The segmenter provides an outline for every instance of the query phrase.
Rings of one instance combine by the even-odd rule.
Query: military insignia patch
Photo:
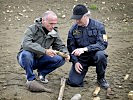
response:
[[[77,35],[81,34],[81,31],[79,30],[74,30],[73,33],[73,35]]]
[[[107,34],[103,34],[103,40],[107,42],[108,39]]]

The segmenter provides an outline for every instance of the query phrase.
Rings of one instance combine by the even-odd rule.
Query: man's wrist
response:
[[[89,50],[87,49],[89,48],[85,47],[82,49],[87,52]]]

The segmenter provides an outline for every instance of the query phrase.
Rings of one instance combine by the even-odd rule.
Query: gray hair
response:
[[[89,11],[82,16],[90,16],[91,12]]]
[[[52,11],[47,11],[41,16],[46,20],[49,15],[54,16],[58,16]]]

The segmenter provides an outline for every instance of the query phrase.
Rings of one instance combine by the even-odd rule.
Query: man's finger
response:
[[[67,57],[66,56],[65,60],[68,61],[70,60],[70,56],[68,54]]]
[[[81,72],[83,70],[80,68],[77,69]]]
[[[82,68],[81,70],[79,66],[78,66],[75,68],[78,73],[81,74]]]
[[[80,65],[80,68],[83,69],[82,65]]]
[[[78,69],[81,73],[83,68],[82,67],[82,66],[79,66]]]
[[[70,54],[74,54],[76,50],[75,48],[75,50]]]
[[[52,57],[56,56],[53,54],[48,55],[51,57]]]
[[[81,64],[80,66],[79,64],[78,69],[80,72],[81,73],[83,68]]]
[[[77,71],[80,75],[82,73],[77,69],[76,68],[76,73]]]

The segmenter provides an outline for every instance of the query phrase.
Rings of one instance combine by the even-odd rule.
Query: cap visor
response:
[[[83,15],[73,15],[72,14],[71,19],[77,19],[77,20],[81,19]]]

